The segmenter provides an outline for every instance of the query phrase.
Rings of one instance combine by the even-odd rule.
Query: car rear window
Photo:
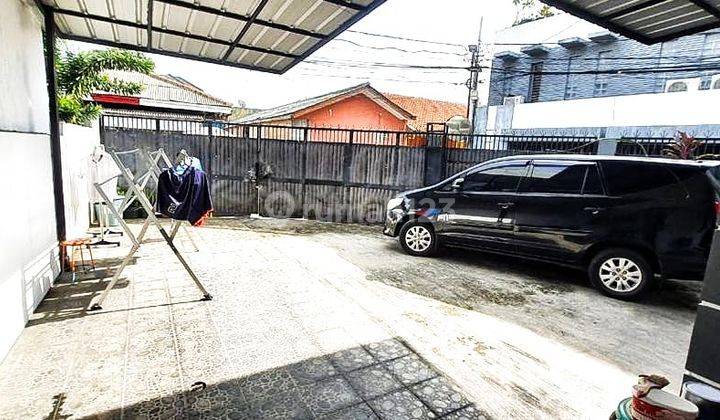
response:
[[[602,162],[602,168],[610,194],[618,196],[649,192],[679,185],[679,179],[664,165],[645,162],[612,162]]]

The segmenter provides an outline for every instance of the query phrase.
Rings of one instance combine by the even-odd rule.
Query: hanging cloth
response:
[[[176,220],[187,220],[194,226],[202,226],[213,210],[209,187],[209,183],[205,172],[190,166],[182,174],[178,174],[172,169],[166,169],[159,176],[158,183],[156,209],[161,213]]]

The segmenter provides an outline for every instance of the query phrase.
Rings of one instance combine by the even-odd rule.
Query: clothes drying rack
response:
[[[166,168],[172,168],[172,162],[162,148],[156,151],[150,152],[140,149],[124,151],[107,150],[119,169],[120,173],[99,183],[94,183],[94,187],[107,203],[112,203],[101,187],[113,179],[122,177],[128,185],[128,190],[121,205],[117,208],[111,204],[107,206],[117,219],[122,229],[132,243],[132,247],[113,276],[110,282],[95,302],[90,308],[91,311],[102,309],[102,305],[109,292],[113,289],[120,276],[142,244],[146,243],[145,236],[150,225],[154,224],[167,244],[199,289],[203,296],[201,300],[212,300],[212,296],[208,292],[175,245],[174,240],[181,226],[197,252],[198,248],[183,221],[173,220],[168,233],[155,215],[153,205],[145,193],[145,188],[151,179],[157,183],[159,175],[162,171],[160,165],[165,165]],[[137,236],[132,231],[122,217],[123,213],[134,201],[138,201],[148,215]],[[143,173],[135,174],[122,162],[121,157],[129,155],[135,155],[139,162],[145,163],[146,168]]]

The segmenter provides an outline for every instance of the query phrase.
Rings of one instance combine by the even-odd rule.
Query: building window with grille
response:
[[[720,33],[715,33],[711,34],[707,34],[704,41],[703,50],[703,57],[716,57],[720,56]]]
[[[576,85],[568,84],[566,87],[565,95],[565,99],[573,99],[577,98],[578,94],[578,88]]]
[[[538,102],[540,99],[540,95],[542,79],[543,62],[533,63],[531,66],[530,79],[528,97],[528,102]]]
[[[674,92],[684,92],[688,91],[688,86],[686,82],[681,81],[677,81],[672,83],[668,86],[667,92],[673,93]]]
[[[608,84],[607,81],[601,80],[597,80],[594,85],[594,96],[605,96],[607,93],[608,88]]]
[[[708,90],[711,88],[712,84],[712,79],[710,78],[703,78],[701,82],[699,88],[699,90]]]
[[[568,62],[566,80],[565,87],[564,100],[573,99],[577,97],[578,92],[578,88],[575,81],[576,77],[572,73],[576,63],[582,58],[578,55],[574,55],[569,58]]]

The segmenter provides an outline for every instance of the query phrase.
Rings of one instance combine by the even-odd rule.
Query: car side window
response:
[[[464,192],[516,192],[519,184],[526,172],[526,163],[517,163],[513,164],[509,164],[486,169],[482,169],[467,175],[464,180],[462,190]]]
[[[581,194],[589,165],[566,163],[541,163],[533,165],[531,175],[524,181],[520,190],[522,192],[537,193],[576,194]]]
[[[596,164],[588,166],[587,172],[584,184],[582,193],[592,195],[600,195],[604,194],[604,190],[598,168]]]
[[[602,162],[603,173],[604,173],[610,194],[620,196],[655,191],[668,188],[677,189],[679,193],[682,189],[679,179],[664,165],[642,162],[611,162]]]

